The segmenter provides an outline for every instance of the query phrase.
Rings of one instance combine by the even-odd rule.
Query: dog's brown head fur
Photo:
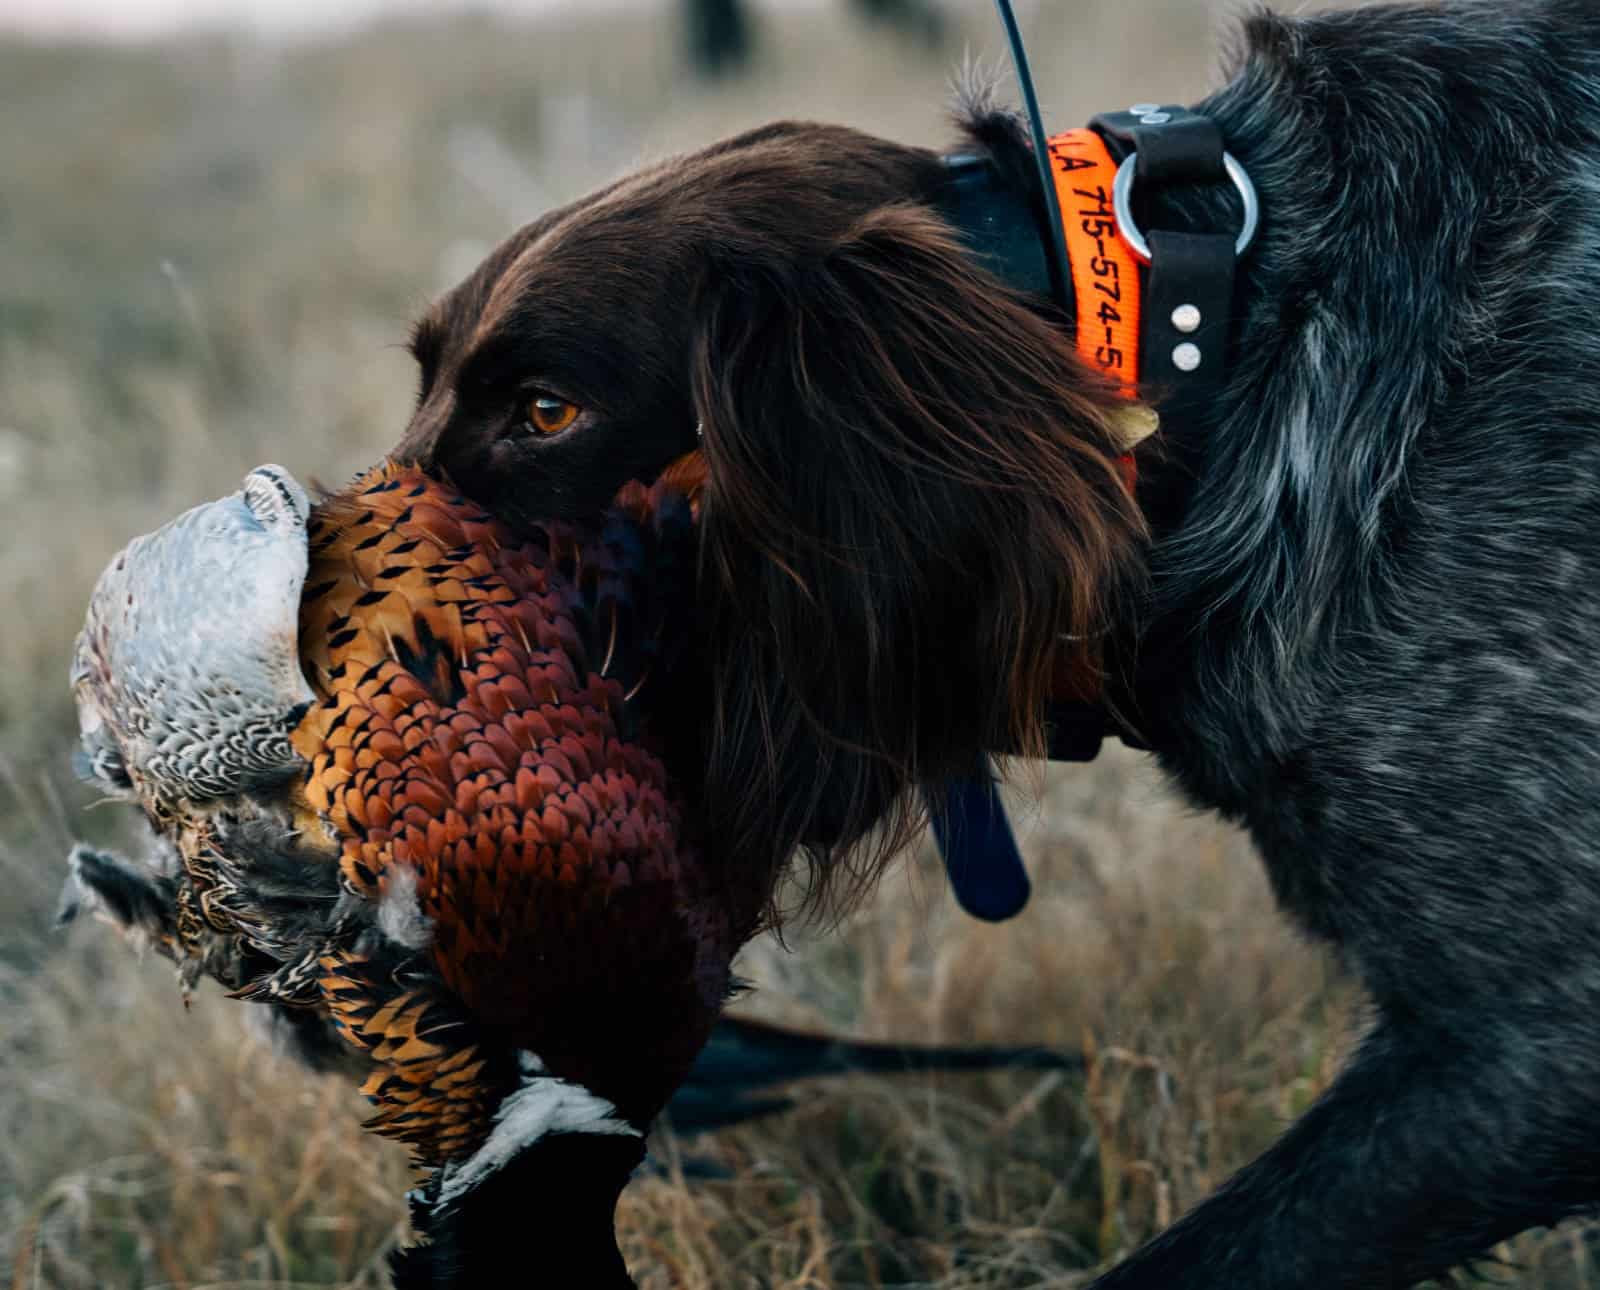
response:
[[[1095,642],[1137,570],[1142,524],[1116,473],[1109,396],[1077,362],[1069,334],[1041,303],[1012,294],[970,260],[933,204],[944,171],[937,155],[830,126],[777,124],[644,171],[522,229],[431,311],[415,330],[423,390],[400,455],[445,469],[461,487],[511,522],[598,510],[627,478],[652,476],[689,450],[705,454],[702,592],[713,682],[704,797],[718,842],[736,862],[777,868],[799,848],[813,860],[814,892],[859,887],[916,824],[914,786],[971,771],[980,750],[1041,751],[1041,714],[1055,677],[1094,666]],[[523,412],[537,390],[583,409],[568,430],[542,437]],[[986,117],[969,127],[976,142],[1020,147],[1004,118]]]

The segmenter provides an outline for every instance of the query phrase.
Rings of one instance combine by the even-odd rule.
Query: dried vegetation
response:
[[[204,991],[186,1013],[167,965],[134,959],[97,926],[52,936],[49,916],[71,836],[115,840],[127,821],[90,805],[65,770],[70,727],[65,660],[94,574],[125,538],[235,484],[259,460],[335,481],[379,456],[404,421],[414,379],[399,346],[409,314],[519,220],[637,161],[779,115],[814,115],[933,143],[945,135],[938,113],[960,42],[998,51],[985,6],[967,6],[945,56],[904,49],[826,9],[767,16],[767,56],[749,79],[707,91],[683,75],[666,22],[595,18],[517,27],[468,18],[390,27],[314,47],[279,47],[214,38],[123,50],[0,42],[0,597],[7,610],[0,638],[0,1279],[17,1288],[381,1287],[383,1255],[404,1233],[404,1157],[357,1129],[362,1106],[349,1088],[305,1076],[250,1037],[243,1008]],[[994,930],[954,913],[930,856],[913,856],[844,930],[754,946],[742,968],[757,985],[742,1008],[871,1037],[1043,1042],[1088,1052],[1087,1078],[1029,1075],[855,1080],[804,1090],[793,1113],[692,1143],[658,1137],[659,1173],[630,1187],[621,1216],[624,1247],[644,1287],[929,1288],[1072,1286],[1186,1208],[1263,1145],[1325,1085],[1361,1020],[1356,993],[1276,916],[1258,868],[1238,835],[1177,805],[1141,758],[1117,750],[1093,767],[1054,771],[1017,800],[1038,891],[1025,917]],[[1033,53],[1054,120],[1075,121],[1108,104],[1201,92],[1214,62],[1211,14],[1191,0],[1036,6]],[[1523,1238],[1491,1277],[1527,1287],[1600,1286],[1584,1226]]]

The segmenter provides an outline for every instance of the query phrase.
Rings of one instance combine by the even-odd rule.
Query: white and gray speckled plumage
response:
[[[205,803],[278,778],[300,764],[287,738],[313,697],[297,659],[298,611],[308,564],[307,530],[310,502],[303,488],[281,467],[266,465],[249,473],[240,492],[190,510],[152,533],[136,539],[113,560],[96,585],[74,655],[71,678],[78,705],[83,759],[96,780],[111,791],[140,790],[140,795],[168,802]]]

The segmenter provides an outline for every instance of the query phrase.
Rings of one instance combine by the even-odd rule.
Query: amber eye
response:
[[[538,393],[530,401],[527,408],[528,425],[536,432],[542,435],[554,435],[568,428],[578,417],[580,409],[577,405],[548,393]]]

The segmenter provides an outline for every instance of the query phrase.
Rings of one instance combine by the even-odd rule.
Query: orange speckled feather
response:
[[[550,576],[558,561],[582,559],[576,545],[552,551],[521,544],[469,504],[447,505],[443,489],[413,474],[388,470],[354,494],[326,503],[312,518],[313,553],[302,612],[302,660],[321,701],[294,734],[294,747],[314,765],[306,796],[340,834],[346,880],[369,896],[396,862],[417,870],[424,907],[435,910],[458,891],[507,869],[573,885],[584,870],[608,888],[629,882],[629,864],[675,866],[675,821],[659,759],[617,737],[623,686],[602,674],[606,660],[589,660],[572,617],[572,588]],[[470,905],[479,914],[499,913],[505,893],[490,883]],[[481,934],[499,948],[519,930],[499,919]]]

